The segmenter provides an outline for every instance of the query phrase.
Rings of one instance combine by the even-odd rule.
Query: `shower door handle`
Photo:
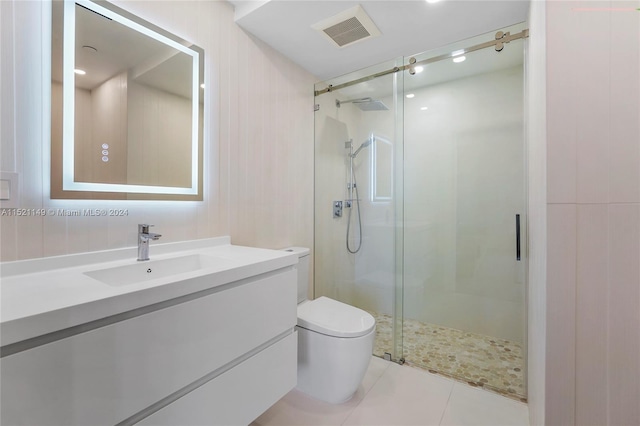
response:
[[[516,260],[519,261],[521,260],[521,245],[520,224],[520,214],[516,214]]]

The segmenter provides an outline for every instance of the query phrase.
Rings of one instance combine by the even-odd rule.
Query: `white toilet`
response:
[[[375,319],[368,313],[362,310],[326,297],[321,297],[311,301],[307,300],[309,269],[309,248],[293,247],[285,250],[296,253],[299,257],[298,270],[298,306],[297,310],[298,320],[298,380],[297,389],[315,398],[331,403],[341,403],[350,399],[358,388],[367,370],[372,355],[375,332]]]

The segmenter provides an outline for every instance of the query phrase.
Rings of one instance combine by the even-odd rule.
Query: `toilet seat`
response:
[[[371,332],[375,327],[375,320],[372,315],[363,310],[323,296],[312,301],[304,302],[298,305],[298,326],[316,332],[335,337],[345,337],[350,338],[364,336]]]

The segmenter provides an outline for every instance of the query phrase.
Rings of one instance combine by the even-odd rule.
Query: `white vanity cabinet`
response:
[[[2,382],[1,425],[122,425],[135,424],[158,425],[248,424],[296,385],[297,336],[294,327],[296,323],[296,271],[293,265],[180,297],[119,316],[110,324],[83,331],[81,326],[68,329],[70,335],[5,356],[0,361]]]

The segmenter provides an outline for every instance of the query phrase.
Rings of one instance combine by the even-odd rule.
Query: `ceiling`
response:
[[[192,80],[193,57],[115,20],[104,16],[85,7],[75,4],[75,68],[84,70],[87,74],[75,76],[75,87],[87,90],[93,90],[120,73],[127,72],[132,80],[188,99],[192,98],[193,84]],[[62,82],[63,62],[63,2],[52,2],[52,81]]]
[[[494,1],[474,0],[446,0],[436,3],[428,3],[423,0],[389,0],[385,1],[369,0],[356,1],[280,0],[255,1],[227,0],[235,6],[236,23],[248,32],[265,42],[317,77],[322,81],[403,56],[408,56],[445,46],[458,41],[501,29],[526,20],[529,6],[529,0]],[[317,23],[360,4],[381,32],[380,36],[363,40],[341,48],[334,45],[311,26]]]
[[[405,93],[454,80],[458,80],[478,75],[516,67],[522,67],[524,60],[524,50],[523,39],[512,41],[499,52],[492,48],[488,48],[465,54],[465,58],[463,62],[456,63],[451,59],[434,62],[424,66],[422,71],[412,75],[406,69],[402,74],[402,88]],[[394,73],[386,76],[368,80],[339,90],[337,96],[344,98],[360,98],[364,97],[381,98],[391,96],[396,89],[393,83]],[[436,49],[424,54],[414,56],[418,62],[423,60],[485,42],[493,38],[495,33],[490,32]],[[385,69],[393,69],[393,64],[385,63],[370,69],[365,69],[346,74],[336,79],[318,83],[314,89],[319,90],[326,88],[328,83],[336,85],[344,82],[353,81]],[[522,23],[502,28],[515,34],[525,29],[526,25]]]

